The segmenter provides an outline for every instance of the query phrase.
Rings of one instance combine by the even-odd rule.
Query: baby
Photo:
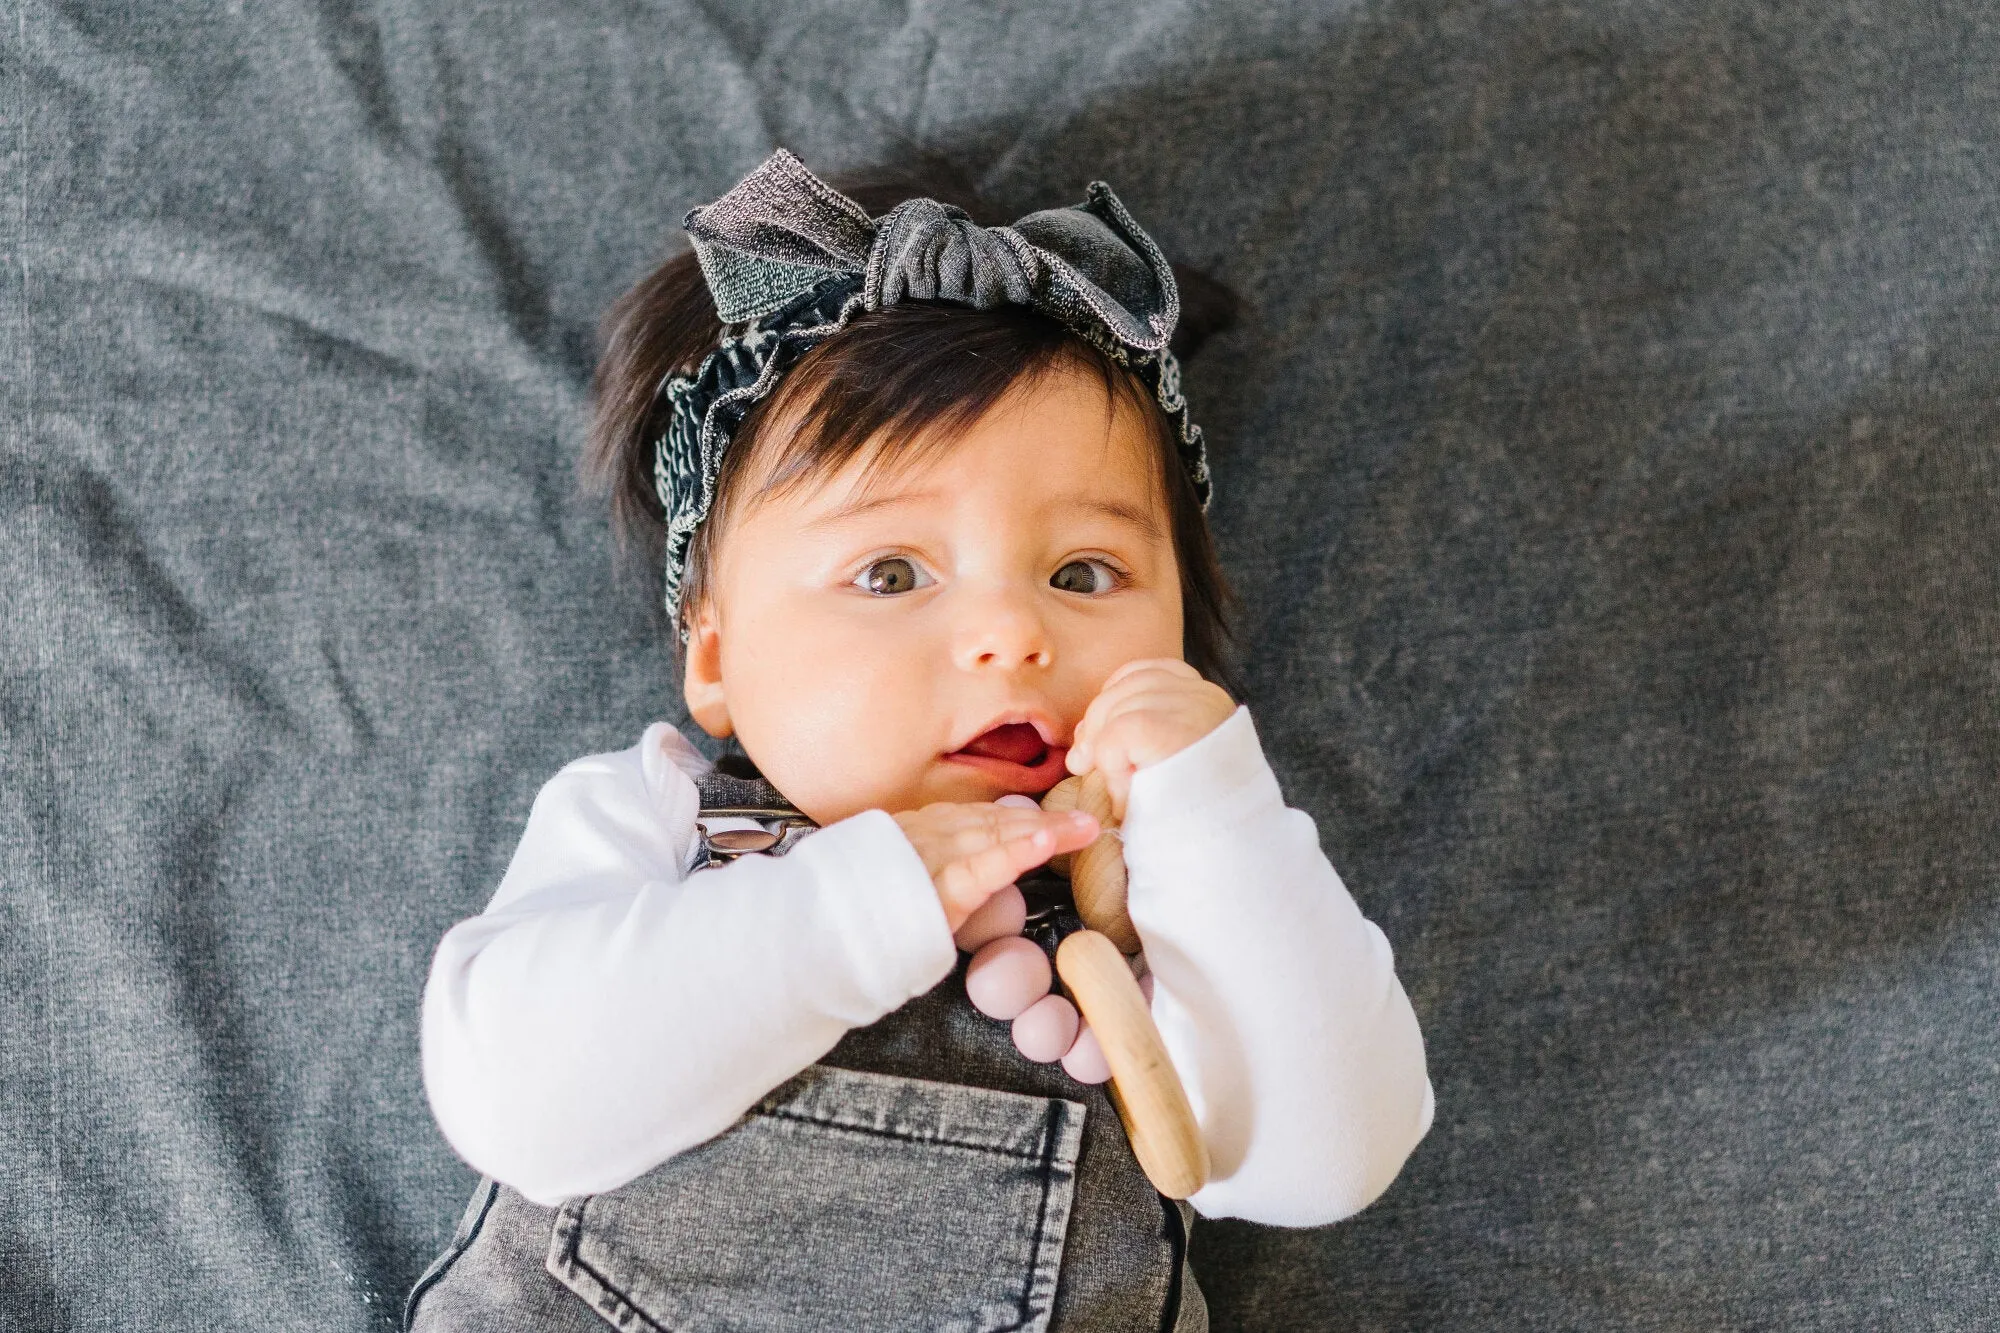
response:
[[[692,722],[743,751],[733,779],[662,722],[630,749],[570,763],[543,788],[495,898],[440,943],[424,999],[423,1075],[440,1128],[483,1179],[451,1243],[410,1295],[408,1326],[425,1329],[1203,1329],[1207,1311],[1185,1261],[1192,1213],[1306,1227],[1350,1216],[1385,1190],[1433,1117],[1421,1038],[1382,933],[1362,916],[1321,850],[1311,818],[1285,806],[1247,711],[1224,690],[1225,592],[1203,517],[1210,477],[1170,348],[1181,305],[1173,270],[1110,191],[989,230],[957,206],[872,185],[837,193],[783,151],[686,223],[696,245],[620,301],[599,375],[594,451],[625,524],[656,534]],[[1016,881],[1100,835],[1088,814],[1043,812],[1031,798],[1086,772],[1102,775],[1116,806],[1152,1015],[1195,1113],[1213,1173],[1186,1201],[1163,1199],[1140,1173],[1105,1089],[1102,1054],[1042,971],[1003,976],[1026,911]],[[759,854],[708,864],[746,793],[810,831]]]

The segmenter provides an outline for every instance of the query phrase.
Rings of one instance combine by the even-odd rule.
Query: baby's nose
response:
[[[986,666],[1027,665],[1047,667],[1053,658],[1046,646],[1037,646],[1012,652],[1002,648],[989,649],[978,654],[973,661],[975,665]]]
[[[1031,610],[1004,598],[997,597],[985,600],[978,608],[968,608],[968,614],[958,633],[955,656],[961,669],[1013,669],[1025,666],[1047,668],[1053,664],[1053,647],[1042,619]]]

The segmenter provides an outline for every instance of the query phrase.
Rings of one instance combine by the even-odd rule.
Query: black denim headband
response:
[[[721,321],[736,328],[691,376],[670,376],[661,387],[671,406],[668,425],[655,446],[655,486],[666,516],[665,606],[677,619],[686,557],[693,535],[708,516],[724,450],[746,414],[806,352],[860,314],[907,300],[943,300],[985,309],[1013,303],[1045,312],[1140,376],[1176,427],[1178,452],[1204,509],[1212,493],[1202,433],[1189,416],[1169,342],[1179,317],[1179,293],[1168,262],[1104,182],[1092,182],[1084,204],[1032,213],[1007,227],[980,228],[962,209],[925,198],[907,200],[878,220],[812,175],[794,155],[781,148],[715,203],[691,210],[684,219]]]

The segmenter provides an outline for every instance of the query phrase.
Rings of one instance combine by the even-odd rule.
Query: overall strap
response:
[[[703,812],[725,809],[762,810],[803,817],[789,801],[771,784],[760,776],[753,777],[739,776],[724,772],[721,768],[713,768],[696,779]]]
[[[697,827],[702,838],[694,869],[724,864],[746,854],[761,853],[781,856],[818,827],[764,778],[737,776],[715,769],[695,779],[701,803]],[[714,826],[728,820],[728,827]]]

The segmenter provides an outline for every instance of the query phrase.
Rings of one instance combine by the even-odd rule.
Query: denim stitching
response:
[[[1042,1147],[1026,1152],[990,1145],[937,1136],[927,1136],[846,1123],[778,1108],[758,1108],[753,1114],[820,1126],[829,1129],[849,1132],[905,1142],[954,1147],[1024,1160],[1039,1160],[1047,1155]]]
[[[620,1328],[629,1328],[638,1325],[664,1333],[675,1333],[672,1329],[656,1320],[638,1306],[629,1295],[580,1256],[580,1243],[584,1211],[588,1203],[587,1199],[564,1209],[557,1222],[564,1264],[587,1275],[598,1290],[587,1298],[571,1289],[581,1299],[586,1299],[595,1312]]]
[[[497,1197],[498,1183],[489,1178],[486,1183],[486,1197],[475,1220],[464,1232],[462,1242],[456,1234],[452,1243],[448,1248],[421,1277],[406,1299],[403,1313],[402,1330],[408,1333],[420,1298],[440,1281],[454,1264],[477,1239]]]
[[[1020,1302],[1020,1318],[1010,1329],[1018,1330],[1026,1327],[1034,1314],[1030,1308],[1039,1275],[1041,1250],[1044,1238],[1048,1198],[1052,1188],[1057,1106],[1052,1103],[1045,1111],[1044,1132],[1041,1152],[1042,1168],[1042,1186],[1026,1284]],[[1009,1330],[995,1330],[995,1333],[1009,1333]]]
[[[758,1110],[756,1114],[901,1141],[962,1148],[1002,1156],[1039,1161],[1041,1180],[1036,1225],[1016,1323],[995,1328],[989,1333],[1015,1333],[1029,1326],[1035,1314],[1031,1306],[1039,1275],[1041,1254],[1046,1238],[1047,1205],[1054,1183],[1055,1151],[1061,1107],[1052,1103],[1045,1109],[1043,1131],[1036,1151],[1025,1153],[947,1139],[921,1137],[834,1122],[774,1109]],[[580,1256],[580,1240],[587,1199],[563,1209],[556,1222],[564,1264],[588,1275],[599,1292],[588,1301],[598,1313],[625,1329],[636,1323],[663,1333],[676,1332],[647,1314],[607,1277]]]

